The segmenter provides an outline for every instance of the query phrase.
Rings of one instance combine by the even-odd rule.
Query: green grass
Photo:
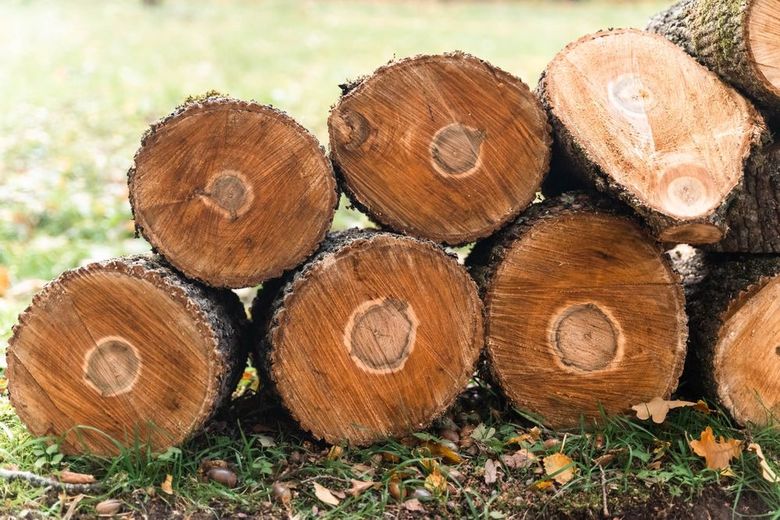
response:
[[[28,304],[36,288],[65,270],[92,260],[147,250],[149,245],[133,237],[124,178],[144,129],[188,96],[213,89],[239,97],[273,104],[289,113],[325,141],[327,111],[340,95],[339,84],[369,72],[394,57],[461,49],[487,59],[534,85],[543,67],[566,43],[584,34],[608,27],[639,26],[666,2],[462,2],[210,1],[165,0],[159,8],[144,8],[138,0],[3,1],[0,5],[0,179],[0,267],[9,270],[13,286],[0,301],[0,387],[3,376],[5,343],[18,313]],[[298,482],[288,510],[314,517],[313,506],[333,517],[371,517],[400,509],[390,489],[421,490],[432,466],[426,451],[412,442],[391,442],[361,450],[347,449],[342,459],[328,460],[327,449],[286,428],[260,437],[226,423],[215,423],[207,433],[180,448],[158,455],[134,448],[115,458],[62,457],[43,440],[30,438],[4,396],[0,397],[0,463],[48,474],[66,467],[96,474],[106,486],[104,494],[83,499],[78,510],[88,514],[102,497],[119,497],[140,514],[147,508],[171,507],[183,511],[259,511],[280,516],[287,510],[271,492],[274,482]],[[723,434],[758,440],[770,456],[780,456],[780,440],[776,429],[738,431],[721,415],[705,417],[692,410],[677,411],[666,425],[654,426],[614,418],[599,432],[567,434],[563,447],[580,469],[575,481],[550,493],[531,490],[540,477],[538,464],[522,471],[504,468],[503,487],[485,484],[481,472],[487,458],[495,459],[510,449],[506,442],[530,426],[513,411],[484,417],[467,410],[457,429],[482,425],[480,440],[456,447],[465,460],[457,466],[440,463],[450,485],[441,497],[418,492],[429,514],[497,518],[530,508],[539,514],[602,508],[602,474],[594,459],[610,452],[615,458],[603,471],[612,513],[660,493],[667,497],[692,497],[715,483],[740,497],[748,490],[772,510],[780,510],[779,488],[761,479],[754,455],[746,454],[734,466],[736,477],[727,478],[702,469],[701,461],[691,453],[686,440],[709,424]],[[32,510],[42,516],[62,514],[62,506],[56,495],[24,484],[0,482],[0,515]],[[335,490],[349,488],[349,478],[363,478],[360,464],[369,467],[379,488],[343,501],[336,510],[317,502],[311,486],[315,481]],[[237,472],[241,484],[234,491],[201,479],[198,469],[203,459],[224,459]],[[358,214],[340,209],[334,227],[341,228],[365,222]],[[543,440],[565,436],[547,432],[526,448],[541,456],[560,447],[544,448]],[[174,477],[175,496],[161,494],[159,485],[168,473]],[[666,442],[660,470],[648,467],[659,454],[652,451]]]

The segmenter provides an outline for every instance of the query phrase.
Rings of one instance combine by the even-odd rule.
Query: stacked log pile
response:
[[[460,53],[402,59],[382,67],[362,80],[348,84],[329,116],[330,157],[309,132],[276,108],[216,95],[191,99],[146,132],[127,180],[137,231],[150,242],[154,254],[90,264],[53,280],[22,315],[9,343],[9,392],[20,416],[35,435],[63,436],[63,451],[111,453],[139,441],[160,450],[189,438],[227,401],[251,351],[266,394],[277,396],[302,428],[331,443],[367,444],[427,427],[468,384],[483,350],[494,381],[511,402],[561,429],[591,423],[675,391],[687,357],[688,371],[741,422],[767,423],[780,407],[780,248],[780,150],[771,133],[780,106],[780,1],[685,0],[651,20],[649,31],[629,29],[600,32],[572,42],[552,60],[534,93],[518,78],[482,60]],[[340,191],[381,228],[329,233]],[[664,247],[674,243],[703,247],[695,262],[667,257]],[[251,308],[251,325],[232,288],[263,286]],[[444,248],[477,242],[464,265]]]

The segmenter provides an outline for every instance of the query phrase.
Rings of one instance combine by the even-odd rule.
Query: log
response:
[[[489,235],[516,216],[532,202],[548,169],[550,157],[550,131],[545,113],[526,85],[519,79],[475,57],[460,53],[407,58],[382,67],[369,77],[344,87],[345,94],[333,109],[328,120],[331,154],[341,186],[353,204],[376,222],[395,231],[449,245],[461,245]]]
[[[715,243],[722,239],[726,229],[725,214],[732,199],[741,187],[746,159],[767,134],[763,119],[748,101],[667,40],[655,34],[630,29],[603,32],[583,37],[566,47],[549,65],[538,87],[538,93],[549,112],[556,138],[555,148],[565,166],[552,169],[545,195],[552,196],[577,186],[590,186],[619,198],[642,216],[656,237],[665,242],[697,244]],[[576,179],[564,178],[573,172]]]
[[[143,139],[128,177],[131,204],[137,229],[166,260],[189,277],[216,287],[236,288],[254,286],[298,265],[315,250],[329,229],[338,201],[335,178],[324,151],[311,134],[288,116],[270,107],[214,95],[189,100],[170,115],[152,126]]]
[[[328,442],[364,445],[425,428],[451,404],[471,379],[483,342],[482,306],[475,285],[463,267],[433,243],[383,232],[353,230],[331,235],[319,253],[302,268],[266,288],[271,294],[259,294],[251,311],[258,341],[258,358],[283,403],[303,429]]]
[[[726,215],[728,231],[722,241],[706,248],[711,251],[734,253],[780,253],[780,142],[768,144],[754,153],[749,162],[745,171],[743,190],[736,196]]]
[[[699,382],[706,395],[720,404],[738,422],[744,425],[753,424],[762,426],[775,423],[780,415],[780,280],[780,258],[775,256],[711,255],[684,257],[682,271],[687,271],[688,310],[691,326],[689,370],[687,376]]]
[[[776,0],[682,0],[651,19],[647,29],[666,37],[742,92],[768,111],[780,113],[780,2]]]
[[[10,399],[22,421],[35,436],[63,436],[62,453],[117,454],[121,446],[148,445],[153,451],[162,451],[193,436],[229,397],[245,368],[247,319],[242,305],[233,292],[211,289],[185,279],[156,257],[138,256],[99,262],[65,272],[36,295],[30,307],[22,313],[10,339],[7,354]]]
[[[616,209],[613,203],[579,194],[567,194],[534,206],[501,233],[477,245],[467,261],[478,283],[485,303],[487,357],[492,375],[512,404],[540,416],[545,424],[559,429],[600,422],[603,411],[610,415],[626,413],[632,405],[668,396],[675,390],[684,364],[687,333],[684,296],[680,284],[661,248],[633,216]]]

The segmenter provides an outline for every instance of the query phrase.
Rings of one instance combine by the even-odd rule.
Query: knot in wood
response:
[[[205,195],[210,202],[218,208],[226,213],[232,218],[236,218],[247,210],[251,201],[251,193],[248,188],[240,173],[232,170],[225,170],[218,175],[213,177]]]
[[[345,333],[345,343],[352,359],[362,370],[373,373],[391,373],[402,369],[413,349],[418,322],[413,310],[406,301],[390,298],[367,301],[357,307],[348,323]]]
[[[85,357],[84,376],[85,381],[103,397],[111,397],[127,393],[134,387],[141,370],[141,362],[139,354],[136,348],[122,338],[112,336],[103,339],[93,348],[87,352]]]
[[[618,354],[618,334],[610,318],[596,304],[581,304],[568,307],[561,313],[555,322],[552,333],[552,343],[557,354],[562,363],[566,366],[589,372],[606,369]]]
[[[441,173],[451,175],[461,175],[473,171],[479,163],[482,143],[485,138],[485,132],[459,123],[454,123],[444,127],[437,132],[432,141],[430,149],[432,163],[435,169]]]
[[[361,147],[367,141],[371,131],[370,125],[367,119],[360,113],[356,111],[346,109],[342,109],[334,119],[333,117],[332,128],[338,135],[338,140],[346,150],[355,150]]]

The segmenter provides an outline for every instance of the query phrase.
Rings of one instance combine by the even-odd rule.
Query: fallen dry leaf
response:
[[[327,460],[334,461],[340,459],[344,453],[344,449],[340,446],[335,445],[330,448],[327,456]]]
[[[70,484],[78,484],[82,485],[87,484],[91,484],[97,482],[94,476],[89,474],[85,474],[67,471],[68,470],[63,470],[60,474],[59,478],[60,482]]]
[[[660,424],[664,422],[670,410],[682,407],[692,407],[697,406],[697,403],[686,401],[668,401],[656,396],[650,402],[637,404],[631,407],[636,413],[637,418],[641,420],[646,420],[652,417],[653,422]]]
[[[362,481],[353,479],[349,479],[352,485],[350,489],[346,491],[347,494],[354,497],[358,496],[367,490],[375,486],[377,484],[372,481]]]
[[[543,481],[538,481],[534,483],[531,487],[535,490],[542,491],[550,490],[554,488],[553,483],[551,480],[541,480]]]
[[[313,484],[316,497],[322,502],[328,505],[332,506],[336,506],[340,503],[339,499],[335,497],[329,489],[315,482]]]
[[[359,476],[372,475],[376,472],[375,468],[364,464],[357,463],[352,465],[353,472]]]
[[[414,512],[424,512],[426,511],[424,507],[418,499],[414,498],[408,500],[404,502],[403,506],[407,511]]]
[[[446,478],[441,473],[437,466],[426,478],[424,482],[425,488],[435,495],[440,495],[446,492],[447,486],[447,482]]]
[[[403,500],[406,496],[406,489],[400,481],[400,479],[394,477],[390,481],[388,485],[388,490],[390,494],[394,499],[399,501]]]
[[[700,400],[692,407],[696,410],[704,414],[708,415],[712,413],[712,410],[711,410],[706,402],[702,400]]]
[[[292,493],[289,486],[284,483],[280,482],[275,482],[272,486],[272,493],[276,500],[286,507],[290,505],[292,497]]]
[[[769,465],[759,444],[755,443],[750,443],[747,449],[755,453],[759,460],[763,478],[769,482],[774,483],[780,483],[780,478],[774,470]]]
[[[689,441],[689,444],[695,453],[701,457],[705,458],[707,468],[712,469],[721,470],[729,467],[729,464],[732,458],[738,458],[742,452],[741,441],[733,439],[726,439],[722,436],[716,441],[712,428],[708,426],[700,435],[700,439]]]
[[[7,268],[3,266],[0,266],[0,297],[3,297],[7,291],[10,287],[10,277]]]
[[[484,480],[486,484],[492,484],[496,482],[498,477],[497,470],[498,470],[498,466],[497,462],[489,458],[485,463],[484,470]]]
[[[167,474],[165,479],[160,485],[162,491],[167,494],[172,495],[174,492],[172,486],[173,477],[169,474]]]
[[[550,477],[560,484],[565,484],[571,480],[574,477],[576,469],[571,458],[562,453],[556,453],[543,458],[544,467],[547,474]]]
[[[459,464],[463,461],[458,453],[446,446],[440,443],[426,441],[421,444],[421,446],[428,449],[432,456],[441,458],[446,462],[450,464]]]
[[[505,455],[501,457],[503,463],[510,469],[515,469],[526,468],[532,465],[537,459],[535,455],[526,449],[521,449],[510,455]]]
[[[389,452],[382,452],[382,460],[386,462],[393,463],[399,463],[401,458],[397,455],[393,453]]]
[[[607,453],[592,460],[597,464],[602,467],[610,464],[616,457],[615,453]]]

